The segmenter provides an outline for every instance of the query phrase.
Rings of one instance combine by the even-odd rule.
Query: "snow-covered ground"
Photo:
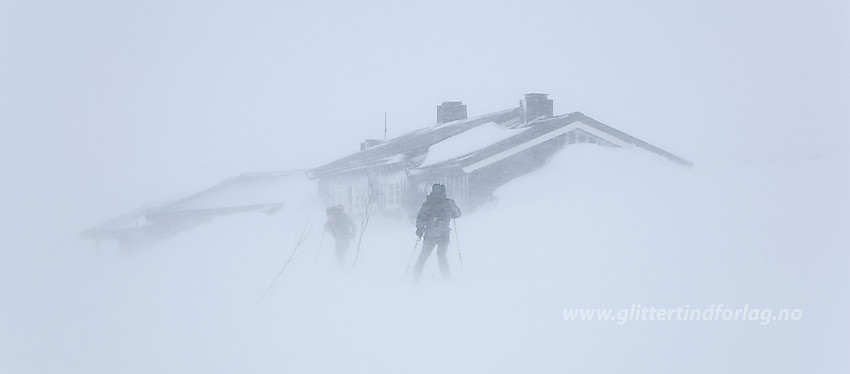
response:
[[[376,372],[401,373],[730,372],[840,372],[848,368],[848,257],[850,202],[849,160],[829,155],[758,161],[734,165],[699,165],[689,170],[642,151],[579,145],[569,147],[543,169],[498,189],[496,201],[456,221],[464,268],[460,269],[456,241],[452,241],[449,256],[455,280],[442,282],[433,257],[420,284],[403,278],[415,241],[414,228],[406,222],[372,221],[365,232],[357,263],[342,272],[335,266],[332,240],[322,233],[323,207],[306,198],[274,215],[248,214],[222,218],[153,247],[128,254],[112,246],[74,240],[51,243],[64,251],[10,251],[2,273],[0,368],[9,373],[355,373]],[[725,308],[799,309],[803,317],[796,321],[640,321],[567,321],[563,310],[581,308],[627,309],[636,306],[705,309],[722,303]],[[263,295],[303,233],[307,237],[293,261],[264,299]],[[25,262],[38,265],[25,270],[13,265]]]

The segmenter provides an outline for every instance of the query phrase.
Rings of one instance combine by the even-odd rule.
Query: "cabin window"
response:
[[[387,189],[386,193],[387,199],[386,201],[387,205],[392,206],[401,205],[401,183],[391,183],[387,185]]]

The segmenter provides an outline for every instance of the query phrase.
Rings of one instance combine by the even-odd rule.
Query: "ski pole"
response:
[[[365,216],[361,222],[361,226],[358,241],[357,239],[357,244],[355,256],[351,266],[352,270],[357,262],[359,255],[363,237],[366,229],[369,223],[370,218],[373,210],[373,202],[374,201],[370,200],[366,208]]]
[[[301,232],[297,238],[295,246],[289,257],[283,265],[281,269],[277,274],[263,295],[258,302],[262,301],[266,297],[270,294],[275,284],[280,277],[291,262],[296,258],[296,254],[306,238],[310,233],[312,229],[307,230],[307,226],[310,217],[308,216],[307,220],[305,221],[305,225]]]
[[[458,254],[461,268],[463,271],[463,264],[461,252],[459,242],[458,232],[457,228],[456,221],[455,219],[451,220],[453,221],[454,228],[456,239],[456,243],[458,250]]]
[[[416,249],[417,246],[421,239],[421,236],[418,236],[409,260],[405,273],[405,279],[409,271],[410,266],[413,260]]]

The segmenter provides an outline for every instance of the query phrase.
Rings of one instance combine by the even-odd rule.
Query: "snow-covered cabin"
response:
[[[462,209],[471,210],[490,199],[496,188],[542,166],[556,153],[571,144],[588,143],[609,147],[640,147],[680,165],[690,166],[691,162],[593,119],[579,112],[553,116],[553,102],[546,94],[533,93],[524,95],[518,107],[467,119],[467,107],[460,102],[445,102],[437,107],[437,125],[410,132],[385,142],[370,139],[362,143],[359,152],[308,171],[308,177],[319,182],[319,191],[328,205],[344,205],[348,211],[357,214],[369,212],[392,216],[412,216],[433,184],[440,183],[446,185],[448,195],[456,201]]]
[[[81,234],[85,238],[99,240],[113,239],[131,247],[159,241],[218,217],[247,212],[272,213],[297,200],[315,196],[317,184],[320,195],[328,206],[343,204],[350,213],[363,215],[368,213],[400,218],[413,216],[434,183],[446,184],[447,193],[467,212],[487,201],[498,187],[542,166],[556,153],[571,144],[589,143],[610,147],[639,147],[681,165],[691,166],[690,162],[577,112],[553,116],[553,101],[545,94],[526,94],[518,107],[473,118],[467,118],[467,107],[460,102],[445,102],[437,107],[437,125],[410,132],[385,142],[372,139],[364,141],[359,152],[317,168],[301,171],[244,174],[188,197],[140,208],[86,230]]]

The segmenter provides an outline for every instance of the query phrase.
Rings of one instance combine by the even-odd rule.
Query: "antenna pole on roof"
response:
[[[384,141],[388,140],[387,139],[387,112],[385,112],[384,115]]]

